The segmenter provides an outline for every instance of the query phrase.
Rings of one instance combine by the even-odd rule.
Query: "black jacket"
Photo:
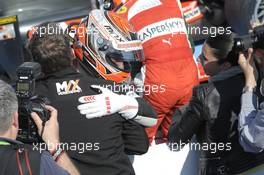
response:
[[[74,69],[70,68],[61,72],[48,76],[37,83],[36,90],[36,94],[47,97],[51,101],[51,105],[58,109],[58,117],[60,128],[61,143],[67,143],[69,147],[65,147],[68,151],[69,155],[80,170],[81,174],[90,175],[133,175],[134,173],[132,166],[126,154],[142,154],[147,152],[149,144],[148,139],[143,127],[133,121],[128,121],[122,118],[119,114],[115,114],[105,117],[89,119],[79,113],[77,106],[79,105],[78,98],[85,95],[99,94],[92,89],[91,90],[90,85],[112,85],[112,82],[101,79],[94,78],[77,72]],[[155,115],[155,113],[150,112],[150,114]]]
[[[237,123],[241,105],[240,99],[244,85],[244,78],[242,74],[238,74],[224,80],[211,82],[207,84],[195,87],[193,91],[193,96],[188,106],[183,110],[175,112],[175,120],[169,131],[169,142],[174,144],[187,143],[196,133],[197,140],[200,146],[200,167],[199,174],[206,175],[212,175],[224,173],[229,174],[238,174],[263,163],[264,163],[264,154],[253,154],[244,152],[239,143]],[[194,143],[190,149],[195,149]]]
[[[24,174],[29,174],[29,170],[30,171],[35,175],[39,175],[40,173],[41,155],[39,151],[33,149],[33,146],[23,144],[17,141],[15,141],[8,139],[0,138],[0,141],[3,141],[10,144],[8,145],[0,145],[0,153],[1,157],[0,162],[0,174],[3,175],[14,175],[21,174],[21,172]]]

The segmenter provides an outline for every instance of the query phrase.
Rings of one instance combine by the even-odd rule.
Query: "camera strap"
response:
[[[42,129],[40,135],[41,139],[42,137],[44,132],[46,121],[43,121],[42,124]]]
[[[32,175],[32,172],[31,167],[29,162],[28,153],[27,149],[21,149],[21,148],[16,151],[16,156],[19,170],[20,174],[21,175]]]

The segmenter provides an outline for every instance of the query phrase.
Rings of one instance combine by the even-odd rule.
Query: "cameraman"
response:
[[[29,45],[29,49],[35,61],[41,64],[45,76],[37,82],[36,89],[36,93],[47,97],[64,118],[59,118],[59,122],[61,131],[61,139],[64,144],[66,150],[82,174],[89,175],[135,175],[134,170],[128,158],[127,154],[142,154],[147,152],[149,144],[144,128],[134,121],[123,117],[116,111],[105,117],[99,118],[95,118],[88,120],[82,114],[88,115],[94,110],[85,110],[81,115],[77,108],[79,99],[83,99],[86,104],[96,99],[95,95],[99,93],[97,89],[90,86],[95,85],[107,87],[113,86],[113,82],[102,79],[96,78],[91,75],[88,75],[78,72],[74,66],[74,56],[68,38],[63,34],[45,34],[41,36],[35,33],[32,38]],[[116,99],[110,99],[111,103],[104,98],[108,110],[106,112],[108,115],[115,107],[115,102],[124,103],[124,101],[119,101]],[[144,108],[151,112],[145,116],[156,116],[150,105],[145,104]],[[47,24],[40,27],[53,28],[57,31],[61,28],[56,24]],[[138,113],[142,112],[141,108],[144,101],[138,102]],[[136,118],[133,115],[131,119]]]
[[[56,150],[55,145],[59,144],[59,129],[57,121],[57,110],[50,106],[46,106],[46,109],[50,111],[51,115],[50,120],[46,122],[43,133],[42,138],[45,143],[54,145],[53,149],[48,151],[57,154],[57,163],[53,160],[54,156],[52,158],[51,154],[45,151],[41,153],[37,150],[30,146],[15,140],[17,136],[19,126],[18,117],[18,101],[16,95],[11,87],[0,79],[0,158],[0,174],[28,174],[53,175],[60,175],[68,174],[65,170],[72,174],[79,174],[78,172],[66,154],[62,152],[60,153]],[[32,113],[32,117],[36,124],[38,128],[39,133],[43,131],[42,122],[40,118],[36,113]]]
[[[199,85],[193,89],[193,96],[189,104],[183,112],[178,115],[176,119],[169,131],[169,140],[171,148],[177,150],[190,141],[194,134],[196,135],[198,143],[190,143],[191,149],[200,150],[199,169],[199,175],[230,175],[242,173],[264,163],[264,158],[263,154],[253,154],[245,152],[239,144],[237,126],[238,116],[241,108],[240,101],[244,84],[244,78],[242,70],[239,67],[237,63],[238,55],[233,51],[234,41],[234,35],[224,34],[208,38],[203,46],[202,53],[200,58],[207,74],[211,76],[208,84]]]

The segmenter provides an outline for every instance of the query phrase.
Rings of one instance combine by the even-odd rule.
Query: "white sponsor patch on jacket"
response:
[[[139,0],[135,2],[131,7],[128,13],[128,20],[129,20],[135,16],[136,15],[144,11],[160,5],[163,4],[159,1],[161,0]]]
[[[61,83],[56,83],[57,93],[59,95],[65,95],[77,93],[81,93],[82,91],[82,90],[79,86],[79,84],[78,86],[80,80],[69,80],[71,81],[66,82],[68,81],[65,81]]]
[[[180,18],[171,18],[155,23],[151,24],[141,29],[138,33],[139,38],[143,43],[151,39],[161,36],[171,34],[172,36],[177,33],[183,34],[187,34],[187,32],[184,20]]]

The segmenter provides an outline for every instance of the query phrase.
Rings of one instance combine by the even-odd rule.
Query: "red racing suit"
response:
[[[185,22],[183,18],[180,1],[176,0],[130,0],[117,10],[117,13],[127,18],[134,27],[143,43],[145,58],[144,65],[142,69],[144,86],[144,98],[149,101],[156,111],[158,115],[158,124],[154,127],[146,129],[151,143],[156,134],[157,130],[160,128],[162,132],[162,142],[166,141],[168,130],[171,124],[172,115],[176,109],[188,103],[192,95],[192,88],[198,84],[198,79],[197,66],[194,60],[191,45],[189,41]]]

